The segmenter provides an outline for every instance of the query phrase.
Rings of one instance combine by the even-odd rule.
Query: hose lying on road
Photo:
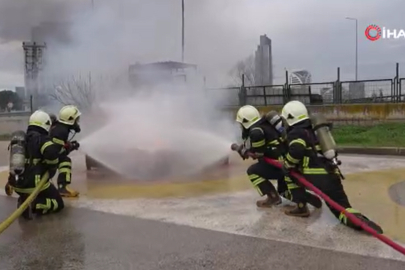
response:
[[[33,201],[37,196],[41,190],[42,188],[47,182],[49,178],[49,174],[47,171],[42,177],[40,181],[33,191],[24,202],[25,203],[22,203],[18,209],[17,209],[7,218],[0,224],[0,234],[4,232],[17,218],[19,218],[26,209]]]
[[[379,234],[373,229],[366,224],[353,214],[346,211],[346,209],[331,199],[325,194],[308,181],[301,175],[295,172],[291,172],[291,176],[292,176],[308,189],[312,191],[322,198],[326,202],[333,208],[340,212],[343,212],[348,219],[356,225],[360,227],[365,231],[369,233],[374,237],[401,253],[405,256],[405,248],[395,242],[389,238],[381,234]],[[278,168],[282,168],[282,164],[279,161],[267,158],[265,158],[266,162]]]

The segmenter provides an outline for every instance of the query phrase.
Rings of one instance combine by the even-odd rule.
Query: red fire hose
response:
[[[365,231],[369,233],[376,238],[389,246],[393,248],[405,256],[405,248],[395,242],[389,238],[381,234],[379,234],[373,229],[366,224],[353,214],[346,211],[346,209],[331,199],[320,190],[308,181],[301,175],[295,172],[291,172],[291,176],[292,176],[308,189],[312,191],[322,198],[326,202],[333,208],[340,212],[343,212],[348,219],[356,225],[360,227]],[[282,168],[282,164],[279,161],[267,158],[264,158],[266,162],[278,168]]]

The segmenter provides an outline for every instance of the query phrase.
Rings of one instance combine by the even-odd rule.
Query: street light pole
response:
[[[184,55],[185,39],[185,13],[184,0],[182,0],[182,58],[181,58],[183,63],[184,61]]]
[[[359,80],[358,79],[358,20],[356,18],[346,17],[346,19],[350,20],[355,21],[355,81]]]

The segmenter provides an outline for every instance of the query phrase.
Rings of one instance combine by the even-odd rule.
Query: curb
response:
[[[405,148],[399,147],[362,147],[358,146],[360,147],[340,147],[338,148],[338,152],[342,154],[351,154],[370,155],[380,155],[401,156],[405,156]]]

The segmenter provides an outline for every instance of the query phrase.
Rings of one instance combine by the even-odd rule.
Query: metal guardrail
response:
[[[32,115],[30,111],[13,111],[11,112],[0,112],[0,118],[9,117],[14,117],[18,116],[23,117]]]
[[[304,84],[290,84],[288,81],[288,72],[286,72],[286,83],[283,85],[270,85],[248,86],[244,85],[244,81],[242,78],[242,85],[238,87],[220,88],[223,99],[229,101],[222,106],[241,106],[247,104],[257,106],[282,105],[291,100],[299,100],[308,105],[337,104],[379,103],[380,102],[392,103],[399,102],[405,102],[405,78],[399,78],[399,66],[397,63],[397,70],[395,78],[365,80],[349,81],[340,81],[340,70],[338,67],[338,73],[337,80],[332,82],[302,83]],[[208,91],[208,95],[215,97],[215,92],[220,89],[212,89]],[[224,95],[229,98],[224,99]]]
[[[291,100],[299,100],[305,104],[310,105],[335,104],[347,104],[368,103],[387,102],[385,103],[405,102],[405,95],[401,91],[405,85],[405,77],[398,80],[394,79],[368,80],[356,81],[329,82],[302,84],[269,85],[259,86],[246,86],[215,89],[207,89],[207,95],[214,100],[220,96],[225,101],[220,104],[224,106],[241,106],[247,104],[257,106],[282,105]]]

